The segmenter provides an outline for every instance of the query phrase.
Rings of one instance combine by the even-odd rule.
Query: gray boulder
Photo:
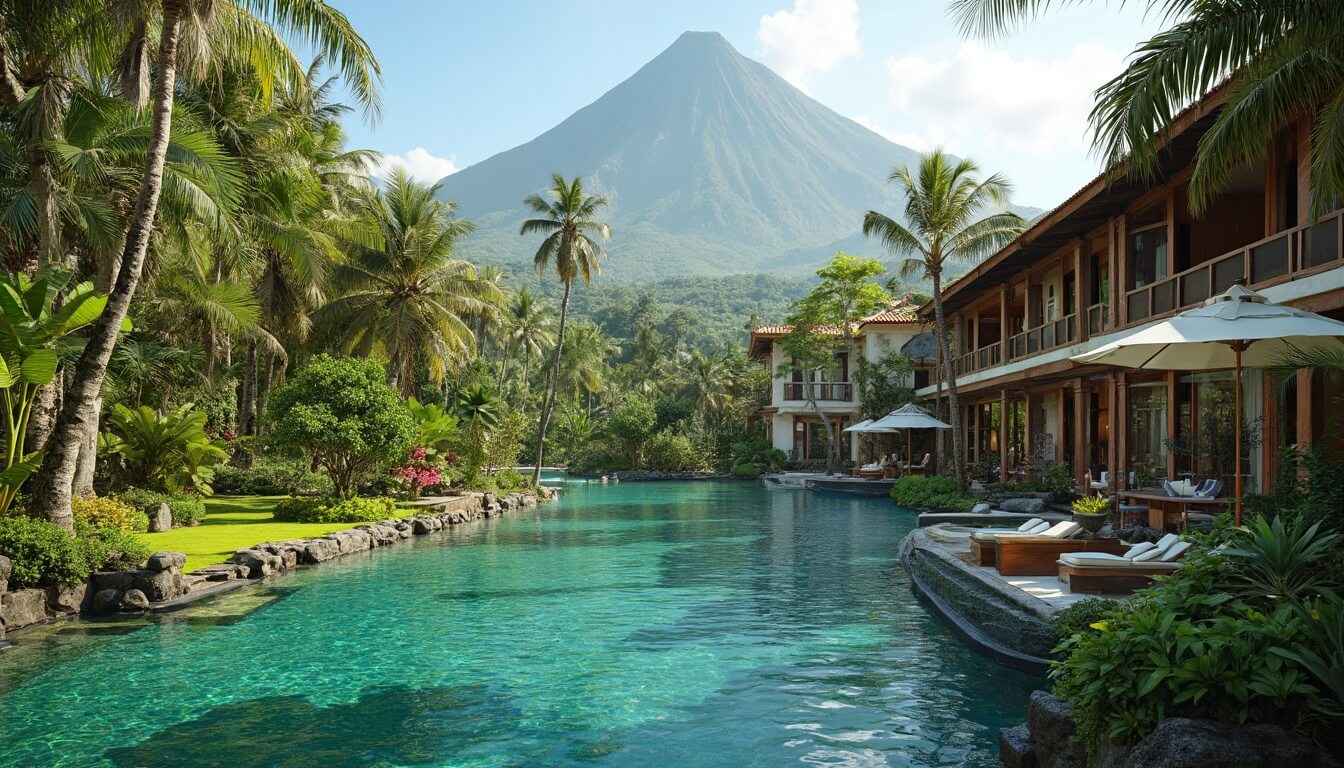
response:
[[[186,559],[186,555],[179,552],[159,551],[150,556],[146,563],[146,569],[153,571],[169,571],[175,569],[180,569],[185,565]]]
[[[181,574],[176,569],[169,571],[158,571],[142,570],[132,571],[134,577],[130,591],[138,591],[146,596],[152,602],[160,602],[173,599],[180,596],[184,591]]]
[[[121,609],[131,611],[143,611],[150,609],[150,602],[147,596],[141,591],[137,589],[132,589],[125,592],[121,598]]]
[[[48,609],[54,613],[73,613],[81,611],[85,604],[88,588],[88,581],[69,587],[51,587],[46,589]]]
[[[40,589],[21,589],[0,594],[0,625],[10,630],[44,621],[46,617],[46,592]]]
[[[0,555],[0,594],[7,591],[9,577],[12,575],[12,561],[7,557]]]
[[[1010,498],[999,501],[999,508],[1006,512],[1018,513],[1036,515],[1043,511],[1046,507],[1044,500],[1037,498]]]
[[[149,532],[161,532],[170,530],[173,526],[171,507],[166,503],[162,503],[148,508],[146,510],[149,517]]]
[[[259,578],[268,576],[281,570],[283,562],[279,556],[259,549],[242,549],[235,552],[232,559],[234,563],[246,567],[251,578]]]
[[[1043,690],[1037,690],[1031,694],[1028,711],[1028,723],[1031,737],[1035,744],[1036,757],[1040,768],[1087,768],[1087,757],[1086,748],[1074,738],[1076,724],[1072,716],[1071,706]]]
[[[1022,723],[1015,727],[999,729],[999,753],[1005,768],[1039,768],[1034,745],[1027,723]]]
[[[1126,768],[1338,768],[1340,763],[1308,740],[1292,735],[1276,725],[1237,725],[1181,718],[1172,718],[1164,721],[1133,748],[1124,764]]]
[[[336,557],[339,553],[338,544],[333,540],[323,538],[304,540],[300,560],[307,564],[316,564]]]
[[[215,564],[203,567],[195,570],[194,575],[202,576],[212,582],[217,582],[233,580],[237,578],[246,578],[246,574],[241,573],[241,566],[230,563],[224,564]]]
[[[111,613],[117,611],[120,607],[122,593],[115,589],[103,589],[95,593],[92,600],[92,606],[95,613]]]
[[[990,512],[992,508],[990,504],[986,502],[978,502],[971,508],[970,513],[975,514],[981,514]]]

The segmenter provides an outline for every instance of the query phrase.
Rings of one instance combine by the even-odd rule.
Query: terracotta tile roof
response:
[[[884,310],[861,320],[859,326],[871,324],[892,324],[921,322],[918,313],[918,307],[913,304],[908,297],[892,300]]]
[[[783,335],[793,331],[793,325],[767,325],[756,328],[752,333],[756,335]]]

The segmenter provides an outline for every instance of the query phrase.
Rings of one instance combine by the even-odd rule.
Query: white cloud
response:
[[[814,74],[831,70],[846,58],[860,53],[862,46],[858,35],[859,25],[857,0],[794,0],[793,8],[761,17],[757,35],[766,61],[782,76],[801,89],[806,90],[806,82]]]
[[[1071,149],[1088,146],[1087,120],[1095,88],[1120,70],[1123,57],[1099,45],[1078,45],[1062,58],[1017,57],[1003,50],[990,50],[975,42],[966,42],[952,59],[932,60],[912,55],[887,60],[891,99],[911,125],[924,124],[916,135],[932,137],[962,149],[1004,148],[1031,153],[1043,153],[1062,148]]]
[[[417,180],[428,183],[435,183],[459,170],[454,157],[437,157],[421,147],[417,147],[403,154],[383,153],[380,159],[374,163],[370,171],[372,175],[381,178],[388,176],[395,167],[403,167]]]
[[[917,151],[927,151],[946,142],[946,132],[932,125],[928,133],[903,131],[889,129],[879,124],[866,115],[861,115],[854,118],[857,123],[892,142]]]

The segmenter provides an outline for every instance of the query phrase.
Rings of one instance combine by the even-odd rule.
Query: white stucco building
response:
[[[814,372],[811,383],[819,405],[829,419],[836,438],[849,445],[850,459],[858,459],[859,439],[858,435],[844,435],[840,430],[862,419],[853,373],[859,358],[875,363],[889,354],[905,354],[914,364],[914,371],[906,385],[916,388],[928,385],[935,354],[934,338],[917,316],[916,308],[904,301],[896,301],[882,312],[863,319],[855,327],[852,349],[838,355],[834,364],[828,369]],[[761,411],[773,446],[788,453],[795,461],[824,460],[824,425],[808,399],[807,384],[801,372],[796,371],[789,377],[774,376],[789,361],[776,341],[792,330],[791,326],[776,325],[757,328],[750,335],[748,354],[768,367],[772,374],[770,404]]]

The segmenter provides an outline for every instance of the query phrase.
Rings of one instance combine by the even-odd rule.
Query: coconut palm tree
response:
[[[976,216],[1006,204],[1012,187],[1006,178],[996,173],[981,181],[977,164],[965,158],[955,163],[938,148],[922,157],[915,177],[905,165],[894,169],[887,180],[897,185],[905,199],[904,224],[878,211],[867,211],[862,224],[865,236],[877,237],[894,254],[906,256],[899,269],[904,278],[922,277],[931,280],[938,342],[943,360],[951,362],[949,334],[942,299],[942,282],[946,269],[953,264],[973,265],[999,249],[1022,232],[1026,221],[1012,212],[989,213],[980,219]],[[966,482],[961,450],[962,432],[959,427],[952,430],[953,468],[959,486],[964,490]],[[955,377],[950,364],[945,367],[953,423],[958,425],[961,414]]]
[[[456,204],[435,199],[439,186],[417,183],[403,168],[396,169],[380,192],[368,195],[361,210],[379,232],[377,245],[348,242],[349,261],[336,269],[337,282],[347,288],[347,292],[315,312],[314,321],[334,329],[345,351],[366,356],[377,351],[387,355],[389,384],[408,397],[413,391],[415,365],[424,362],[435,383],[442,383],[448,369],[466,361],[474,352],[476,343],[467,318],[483,312],[501,297],[497,285],[480,279],[472,264],[456,257],[457,242],[473,229],[469,221],[452,217]]]
[[[506,340],[500,376],[501,381],[507,381],[508,363],[514,356],[522,359],[521,381],[523,397],[525,401],[532,361],[543,358],[544,351],[554,344],[555,313],[551,306],[539,300],[528,289],[522,289],[517,292],[504,317]]]
[[[1124,162],[1127,170],[1149,179],[1155,175],[1159,149],[1176,115],[1230,75],[1228,99],[1209,131],[1201,138],[1190,183],[1190,205],[1198,214],[1238,168],[1262,156],[1274,133],[1294,115],[1305,109],[1313,119],[1311,182],[1314,208],[1321,208],[1344,197],[1344,83],[1344,16],[1337,2],[1274,0],[1143,0],[1149,11],[1163,19],[1168,28],[1138,46],[1122,72],[1097,90],[1091,118],[1095,147],[1109,167]],[[985,36],[1000,36],[1043,12],[1052,4],[1038,0],[954,0],[950,7],[964,32]]]
[[[267,76],[261,81],[265,88],[286,72],[302,78],[304,71],[277,32],[287,32],[328,56],[369,111],[376,111],[378,68],[370,50],[343,15],[321,0],[246,1],[261,17],[255,16],[241,5],[230,1],[160,0],[156,3],[121,4],[138,12],[125,52],[143,50],[141,55],[127,57],[129,75],[123,82],[149,83],[151,26],[157,27],[157,49],[151,70],[158,76],[152,86],[150,127],[144,169],[106,308],[93,327],[65,397],[36,482],[37,510],[54,523],[72,531],[71,496],[79,451],[89,431],[87,422],[97,416],[97,401],[111,355],[140,280],[159,205],[170,134],[182,42],[198,51],[216,50],[237,53],[237,59],[250,61]],[[1,85],[13,95],[10,64],[0,51]],[[185,57],[189,69],[207,56]]]
[[[586,194],[579,177],[568,182],[560,173],[554,173],[547,197],[536,193],[527,197],[523,204],[539,217],[525,220],[520,228],[520,235],[539,233],[546,235],[534,256],[534,264],[540,274],[553,265],[557,276],[564,286],[549,390],[543,405],[538,431],[533,483],[539,484],[544,455],[545,436],[558,389],[569,298],[574,280],[581,275],[586,285],[600,268],[600,259],[606,254],[599,241],[610,240],[610,229],[607,224],[596,219],[598,212],[609,204],[605,198]]]
[[[573,327],[564,350],[561,372],[562,385],[567,394],[585,396],[588,412],[592,411],[592,397],[604,390],[611,370],[607,361],[619,352],[619,346],[595,324],[590,322],[579,322]]]

